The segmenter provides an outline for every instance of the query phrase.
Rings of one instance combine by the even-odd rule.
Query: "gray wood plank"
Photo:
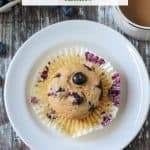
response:
[[[9,44],[11,47],[11,40],[12,24],[6,21],[6,20],[10,20],[11,23],[12,17],[11,15],[1,15],[0,18],[0,41],[4,41],[2,42],[6,43],[7,51],[7,56],[5,57],[0,57],[0,77],[2,81],[0,88],[0,149],[5,150],[10,150],[12,146],[12,129],[9,122],[5,111],[4,104],[3,93],[4,89],[3,88],[5,76],[8,66],[9,63],[11,59],[10,58],[10,54],[11,48],[10,50]]]

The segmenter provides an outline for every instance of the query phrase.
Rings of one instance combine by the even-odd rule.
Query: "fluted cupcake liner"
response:
[[[42,120],[48,125],[55,128],[60,131],[72,137],[78,137],[94,131],[92,130],[101,129],[109,124],[116,116],[120,102],[120,76],[111,64],[110,62],[99,56],[97,56],[83,47],[74,47],[70,48],[65,48],[60,51],[47,63],[43,69],[39,71],[39,75],[38,73],[36,82],[31,85],[32,92],[29,94],[31,105],[34,111],[39,117]],[[48,101],[48,96],[46,92],[48,85],[48,81],[56,72],[60,68],[69,64],[83,64],[87,65],[94,64],[96,68],[96,72],[99,76],[102,83],[102,95],[100,99],[100,103],[96,109],[83,119],[72,119],[63,117],[56,114],[52,109]]]

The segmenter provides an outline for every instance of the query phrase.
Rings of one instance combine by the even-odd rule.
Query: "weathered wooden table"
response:
[[[0,77],[3,79],[0,82],[0,139],[0,150],[25,150],[29,149],[20,139],[16,134],[12,128],[7,117],[4,106],[3,90],[5,77],[9,63],[17,50],[26,39],[42,28],[51,24],[61,21],[69,19],[86,19],[96,21],[102,23],[111,27],[119,31],[114,22],[111,12],[111,7],[103,7],[99,8],[95,7],[80,7],[80,13],[74,16],[69,18],[62,15],[59,10],[53,13],[50,12],[48,7],[22,7],[18,5],[11,11],[5,14],[0,14],[0,40],[7,44],[7,56],[3,57],[0,57]],[[130,145],[125,150],[150,150],[150,113],[143,127],[138,135]],[[150,42],[144,42],[132,39],[131,37],[127,37],[137,49],[141,55],[147,67],[150,76]],[[14,89],[17,85],[12,85]],[[118,141],[119,143],[119,138]]]

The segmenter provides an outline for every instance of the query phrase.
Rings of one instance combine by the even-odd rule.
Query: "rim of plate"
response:
[[[44,28],[34,34],[25,41],[17,51],[10,64],[8,68],[8,70],[6,74],[4,89],[4,102],[6,110],[9,120],[11,124],[18,136],[22,139],[24,143],[30,147],[32,150],[32,146],[24,135],[22,135],[20,130],[17,129],[17,126],[14,120],[13,121],[11,117],[11,113],[9,110],[9,104],[8,106],[9,101],[7,98],[7,93],[8,81],[11,75],[11,69],[13,66],[15,61],[18,56],[23,50],[25,46],[29,43],[39,34],[46,30],[51,30],[51,27],[59,26],[62,24],[80,23],[84,23],[99,26],[99,27],[102,26],[108,30],[112,32],[117,35],[120,39],[129,44],[137,60],[140,61],[140,68],[143,72],[143,74],[145,78],[142,79],[142,82],[147,84],[147,88],[145,90],[145,95],[147,102],[147,107],[143,110],[142,111],[143,114],[141,118],[140,117],[141,122],[136,129],[136,130],[132,136],[123,143],[121,147],[123,148],[129,144],[136,136],[140,130],[144,123],[148,114],[150,103],[150,85],[149,78],[146,67],[142,59],[142,58],[134,46],[122,35],[118,32],[111,28],[105,25],[101,24],[97,22],[85,20],[70,20],[68,21],[64,21],[55,23]]]

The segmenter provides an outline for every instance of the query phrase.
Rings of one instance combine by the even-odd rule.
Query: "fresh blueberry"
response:
[[[0,55],[5,55],[6,53],[6,45],[4,43],[0,42]]]
[[[65,89],[60,87],[59,88],[56,92],[56,93],[61,92],[65,92]]]
[[[0,7],[4,5],[9,1],[7,0],[0,0]]]
[[[41,78],[44,80],[47,79],[48,75],[48,70],[44,70],[41,74]]]
[[[91,102],[88,103],[89,105],[88,111],[91,112],[93,112],[95,109],[94,103],[93,105]]]
[[[99,84],[95,85],[95,87],[99,89],[100,91],[101,89],[100,97],[99,95],[99,99],[100,101],[103,95],[103,89],[102,82],[100,80]]]
[[[57,117],[56,113],[48,113],[46,114],[49,119],[52,120],[56,119]]]
[[[76,14],[77,14],[78,11],[76,7],[66,6],[62,6],[61,9],[61,13],[65,16],[71,17],[72,16]]]
[[[84,84],[85,82],[86,84],[87,78],[82,72],[78,72],[74,74],[72,78],[73,82],[74,83],[80,85]]]
[[[105,113],[105,111],[104,111],[100,113],[100,115],[104,115]]]
[[[74,97],[74,100],[72,104],[75,105],[79,105],[83,103],[84,99],[84,97],[80,96],[78,93],[74,92],[70,95]]]
[[[102,82],[100,80],[99,84],[95,85],[95,87],[101,90],[102,90]]]
[[[58,78],[62,76],[60,75],[62,74],[58,73],[54,76],[54,78]]]

